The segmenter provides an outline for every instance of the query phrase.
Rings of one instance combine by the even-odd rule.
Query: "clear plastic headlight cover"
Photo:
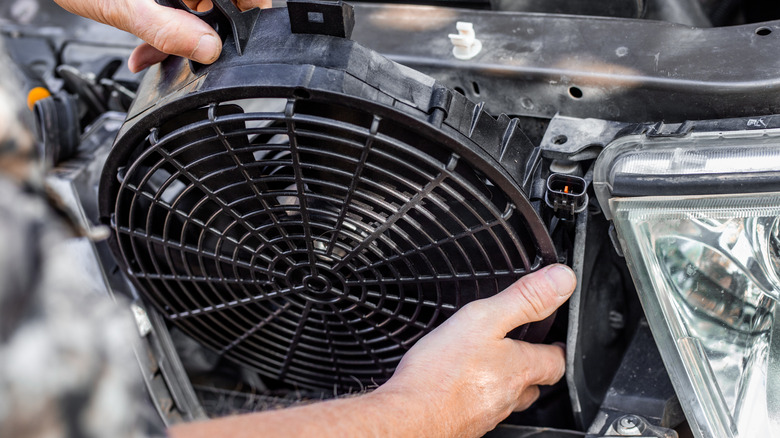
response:
[[[699,437],[780,437],[780,322],[776,323],[780,293],[780,193],[614,198],[609,201],[616,228],[650,325],[692,429]]]
[[[780,130],[771,130],[724,132],[695,132],[683,138],[649,138],[645,136],[627,136],[614,141],[600,155],[595,168],[593,185],[601,205],[610,219],[608,200],[612,197],[630,197],[637,196],[748,193],[780,191]]]

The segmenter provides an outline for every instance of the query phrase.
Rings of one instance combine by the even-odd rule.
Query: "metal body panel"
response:
[[[767,97],[780,91],[780,22],[717,28],[696,28],[664,22],[640,20],[524,13],[513,13],[406,6],[357,5],[355,9],[356,21],[353,39],[393,60],[428,74],[450,87],[458,87],[468,98],[487,101],[491,112],[550,118],[556,114],[576,117],[639,122],[654,120],[667,122],[780,113],[780,101]],[[466,61],[455,60],[447,34],[454,32],[457,21],[471,21],[483,48],[473,59]]]

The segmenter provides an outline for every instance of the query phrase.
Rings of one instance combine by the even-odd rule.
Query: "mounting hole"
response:
[[[577,87],[573,86],[571,87],[570,87],[568,91],[570,96],[575,99],[579,99],[583,97],[583,93],[581,89]]]
[[[460,94],[465,96],[465,92],[463,88],[459,87],[455,87],[454,90]]]
[[[293,92],[293,96],[303,99],[309,99],[310,97],[310,93],[306,90],[302,88],[295,88]]]
[[[755,34],[761,36],[767,36],[771,34],[772,33],[772,29],[768,27],[760,27],[755,30]]]
[[[480,88],[477,82],[472,82],[472,87],[475,95],[479,95],[480,93]]]
[[[566,143],[568,141],[568,137],[565,135],[557,135],[552,139],[552,143],[556,145],[562,145]]]

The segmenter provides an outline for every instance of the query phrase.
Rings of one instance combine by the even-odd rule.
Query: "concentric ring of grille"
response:
[[[189,335],[228,358],[257,370],[263,375],[299,386],[347,391],[386,380],[410,345],[469,301],[494,294],[531,269],[536,259],[535,246],[513,201],[524,196],[518,191],[508,194],[475,170],[475,166],[438,144],[423,137],[398,122],[339,105],[292,99],[281,102],[279,111],[256,111],[255,101],[215,105],[178,116],[155,129],[118,172],[120,182],[113,219],[119,249],[129,273],[149,299]]]

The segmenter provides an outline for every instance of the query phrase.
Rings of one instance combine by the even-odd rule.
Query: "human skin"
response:
[[[181,56],[203,64],[210,64],[217,60],[221,52],[222,43],[216,32],[206,23],[190,13],[181,10],[160,6],[153,0],[54,0],[63,8],[75,14],[127,31],[141,38],[145,43],[137,47],[128,59],[128,66],[131,71],[137,72],[163,60],[169,55]],[[246,10],[255,7],[271,7],[271,0],[233,0],[241,10]],[[194,11],[205,11],[212,8],[211,0],[183,0]]]
[[[523,278],[496,296],[469,303],[441,325],[418,342],[407,352],[391,379],[371,393],[281,410],[234,416],[174,426],[167,431],[172,438],[328,437],[479,437],[493,428],[512,412],[527,409],[539,396],[539,385],[550,385],[558,381],[564,374],[564,352],[560,346],[531,344],[507,338],[506,334],[519,325],[544,319],[569,298],[576,284],[574,273],[563,265],[554,265]]]

